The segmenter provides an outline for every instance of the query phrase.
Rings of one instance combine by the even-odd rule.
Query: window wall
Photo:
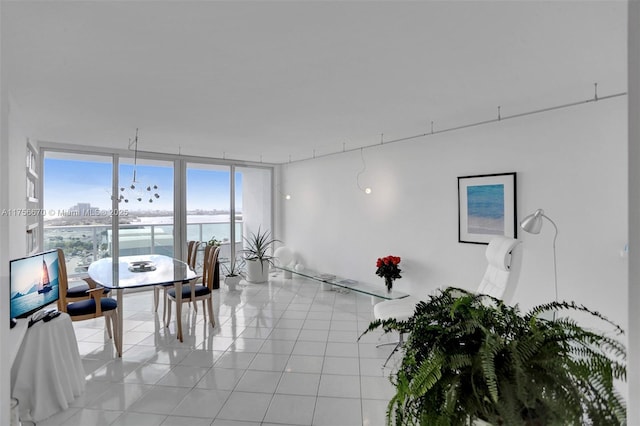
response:
[[[208,241],[213,238],[221,242],[221,259],[224,263],[243,249],[243,237],[259,229],[272,230],[271,196],[272,168],[267,166],[237,166],[233,164],[218,164],[212,159],[160,155],[156,158],[133,158],[133,153],[107,152],[101,153],[60,150],[50,146],[43,146],[43,209],[56,213],[43,218],[43,249],[64,248],[69,274],[84,274],[92,261],[104,257],[155,253],[176,257],[186,256],[186,244],[188,240]]]
[[[216,240],[221,248],[219,259],[226,262],[231,256],[232,249],[236,246],[231,242],[235,235],[241,235],[242,223],[241,218],[231,216],[231,166],[189,162],[186,168],[186,207],[187,239],[206,242]]]
[[[42,246],[44,250],[63,248],[69,274],[85,273],[91,262],[99,258],[111,256],[108,237],[112,226],[111,210],[112,206],[113,158],[109,155],[99,155],[45,151],[43,159],[42,193],[43,223],[43,237]]]
[[[149,254],[160,254],[173,257],[175,252],[174,231],[174,163],[169,161],[138,159],[134,163],[133,159],[125,158],[119,161],[118,198],[119,209],[125,214],[119,224],[119,254],[123,256]]]

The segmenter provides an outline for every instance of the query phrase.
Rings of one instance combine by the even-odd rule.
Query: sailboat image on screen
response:
[[[52,288],[49,276],[49,271],[45,261],[43,257],[43,259],[41,277],[40,282],[38,288],[38,293],[41,294],[46,293],[52,290]]]

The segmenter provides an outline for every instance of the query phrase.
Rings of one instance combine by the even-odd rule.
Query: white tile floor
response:
[[[161,325],[162,312],[153,313],[151,291],[126,294],[124,300],[124,352],[122,358],[115,357],[112,341],[106,340],[103,319],[78,322],[74,324],[87,379],[86,392],[67,409],[41,422],[37,426],[162,425],[216,426],[295,425],[384,425],[387,402],[394,393],[388,378],[391,368],[381,368],[392,346],[376,348],[376,344],[396,337],[378,332],[367,334],[358,342],[358,337],[371,321],[373,308],[371,297],[353,292],[322,291],[318,283],[300,278],[284,279],[279,275],[271,275],[269,284],[244,284],[240,291],[215,290],[216,327],[212,328],[203,319],[201,304],[197,313],[184,304],[184,344],[175,337],[175,320],[168,329]]]

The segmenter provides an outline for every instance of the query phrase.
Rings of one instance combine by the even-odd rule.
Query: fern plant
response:
[[[555,302],[540,305],[523,314],[517,306],[510,306],[495,298],[449,287],[417,305],[413,317],[403,322],[389,320],[372,322],[365,333],[381,327],[385,332],[396,331],[410,335],[403,346],[404,355],[399,369],[391,378],[397,392],[388,404],[387,424],[443,426],[470,425],[479,419],[494,425],[625,425],[626,411],[624,400],[615,390],[614,380],[626,380],[625,346],[616,339],[624,331],[599,313],[573,303]],[[545,320],[541,313],[569,311],[585,313],[613,326],[615,333],[610,336],[583,328],[570,318]]]

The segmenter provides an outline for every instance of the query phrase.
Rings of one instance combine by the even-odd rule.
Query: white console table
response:
[[[9,340],[8,344],[9,352],[9,365],[13,366],[15,360],[19,350],[21,346],[25,336],[28,329],[28,319],[19,319],[14,327],[10,329]]]
[[[13,346],[10,349],[10,360],[12,360],[11,377],[12,397],[18,399],[21,420],[37,422],[69,407],[69,403],[82,394],[85,388],[85,376],[73,327],[70,318],[65,312],[48,322],[39,321],[27,329],[27,320],[20,320],[10,333]],[[23,336],[21,344],[19,340]]]

